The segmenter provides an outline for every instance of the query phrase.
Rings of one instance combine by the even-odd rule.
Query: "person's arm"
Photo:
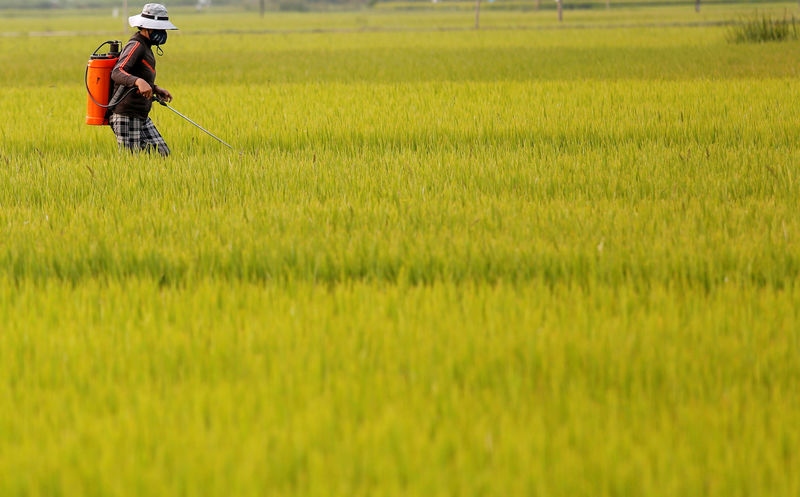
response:
[[[136,87],[142,95],[146,98],[152,97],[153,88],[143,79],[135,76],[131,74],[132,69],[142,56],[142,51],[146,48],[139,42],[133,42],[127,44],[120,55],[119,59],[112,72],[111,77],[114,82],[120,85],[131,87]]]

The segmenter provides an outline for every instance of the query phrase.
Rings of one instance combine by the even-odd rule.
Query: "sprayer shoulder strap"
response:
[[[121,85],[117,85],[114,92],[112,97],[109,102],[108,107],[109,112],[112,112],[117,105],[136,87],[128,87]]]

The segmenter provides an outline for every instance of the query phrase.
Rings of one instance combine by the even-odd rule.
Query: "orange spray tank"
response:
[[[111,80],[111,73],[118,60],[120,53],[120,41],[106,41],[97,48],[90,57],[86,71],[85,80],[87,92],[87,105],[86,124],[93,125],[108,125],[107,112],[113,88]],[[97,53],[106,44],[110,45],[108,53]]]

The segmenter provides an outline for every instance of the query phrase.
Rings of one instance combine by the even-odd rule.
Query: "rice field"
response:
[[[175,8],[178,27],[158,61],[158,83],[175,94],[174,106],[236,147],[233,153],[160,106],[150,114],[174,152],[168,159],[119,153],[109,127],[86,127],[83,71],[89,54],[102,40],[128,37],[105,11],[0,12],[0,334],[0,495],[291,495],[792,496],[800,494],[800,155],[800,47],[796,43],[730,44],[724,23],[754,10],[749,5],[704,6],[701,25],[690,6],[581,11],[558,27],[552,12],[485,11],[479,32],[468,10],[270,14],[223,10],[217,16]],[[758,5],[775,12],[797,13],[797,3]]]

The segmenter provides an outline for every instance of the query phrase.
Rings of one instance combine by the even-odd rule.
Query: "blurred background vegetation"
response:
[[[290,10],[321,10],[354,9],[376,7],[403,10],[409,10],[435,8],[440,9],[474,9],[475,0],[162,0],[168,7],[179,6],[193,6],[199,9],[212,8],[218,6],[236,7],[251,10],[258,10],[262,8],[262,1],[267,11]],[[0,0],[0,9],[29,9],[103,8],[121,8],[124,0]],[[694,6],[696,0],[563,0],[564,9],[584,9],[617,7],[681,5]],[[496,9],[530,10],[539,9],[554,9],[557,3],[552,0],[481,0],[486,7]],[[769,0],[702,0],[703,4],[757,4],[769,3]],[[128,7],[132,12],[149,0],[128,0]]]

